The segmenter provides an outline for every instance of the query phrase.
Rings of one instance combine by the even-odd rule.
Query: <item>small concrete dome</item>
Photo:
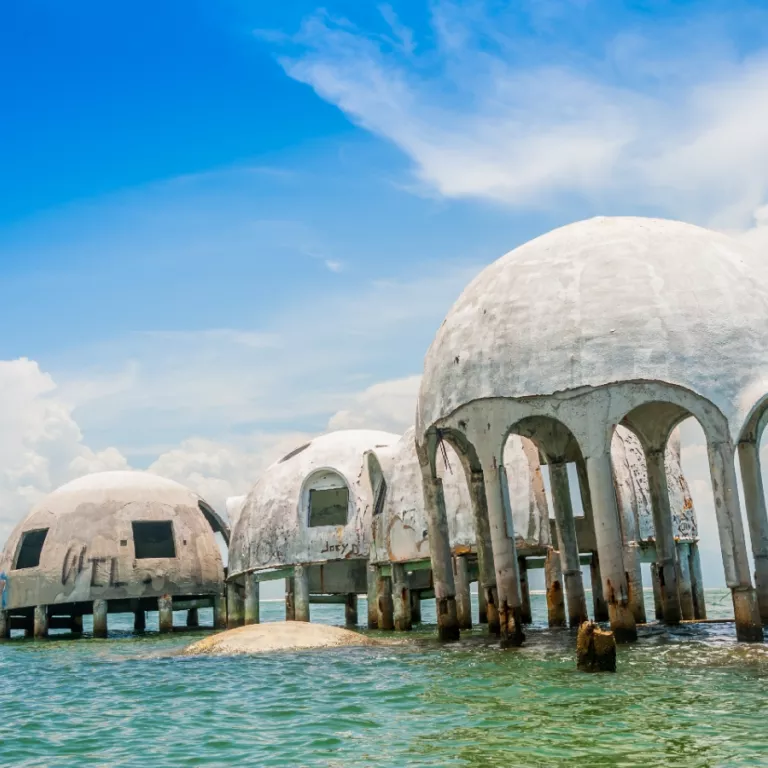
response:
[[[230,552],[230,575],[272,567],[355,559],[367,559],[369,553],[372,495],[364,455],[367,451],[395,444],[401,436],[385,432],[368,430],[348,430],[328,433],[299,446],[265,470],[247,497],[233,530]]]
[[[219,531],[228,539],[228,529],[216,514],[198,495],[178,483],[149,473],[134,471],[117,471],[91,474],[66,484],[44,498],[13,531],[0,558],[0,574],[3,578],[2,607],[8,610],[38,605],[182,595],[219,594],[222,589],[224,575],[221,556],[214,532]]]
[[[727,418],[733,437],[738,435],[750,411],[768,391],[768,272],[751,249],[725,235],[676,221],[628,217],[612,218],[600,217],[562,227],[522,245],[486,268],[470,283],[449,312],[427,354],[418,405],[418,436],[462,405],[483,398],[518,398],[634,380],[661,381],[687,388],[715,404]]]

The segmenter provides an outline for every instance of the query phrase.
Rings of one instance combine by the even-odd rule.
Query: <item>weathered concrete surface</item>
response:
[[[0,558],[0,572],[3,576],[2,603],[6,610],[28,606],[176,595],[214,594],[223,588],[223,564],[214,532],[201,507],[202,499],[179,483],[144,472],[121,471],[92,474],[66,484],[43,499],[16,528],[10,537]],[[176,557],[136,559],[132,523],[141,521],[172,521]],[[15,560],[23,532],[48,528],[37,567],[14,570]]]
[[[559,228],[518,247],[482,271],[467,287],[448,314],[426,356],[419,400],[417,430],[418,436],[466,403],[492,397],[518,398],[604,385],[619,381],[661,381],[689,389],[714,404],[726,418],[734,443],[752,407],[768,393],[768,280],[759,255],[748,246],[725,235],[680,222],[628,217],[600,217]]]
[[[364,458],[366,451],[395,444],[401,437],[390,433],[367,430],[346,430],[323,435],[296,449],[266,469],[247,497],[233,530],[230,548],[229,575],[237,575],[245,571],[285,565],[307,564],[339,560],[368,559],[372,508],[372,491]],[[349,492],[347,525],[308,527],[309,494],[312,489],[345,486]]]
[[[269,652],[341,647],[378,645],[380,642],[350,630],[332,626],[302,622],[287,621],[270,623],[248,625],[209,636],[190,645],[184,652],[190,655],[230,655],[251,654]]]
[[[593,622],[584,622],[579,629],[577,639],[577,668],[583,671],[592,672],[607,671],[616,672],[616,641],[612,632],[603,631]]]

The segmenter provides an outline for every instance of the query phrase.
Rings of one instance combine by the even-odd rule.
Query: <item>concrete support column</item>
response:
[[[682,617],[676,566],[676,553],[666,472],[665,453],[663,449],[646,450],[647,471],[652,507],[657,562],[665,624],[678,624]]]
[[[481,582],[477,581],[478,608],[478,624],[487,624],[488,622],[487,605],[485,591]]]
[[[248,625],[260,623],[260,583],[256,578],[255,573],[247,573],[244,575],[245,583],[244,610],[244,623]]]
[[[521,619],[524,624],[532,624],[532,616],[530,596],[530,590],[528,578],[527,562],[525,556],[518,556],[518,569],[521,599]]]
[[[393,620],[395,630],[400,631],[410,631],[412,627],[410,589],[408,585],[406,572],[404,564],[399,563],[393,563],[391,567],[392,569],[392,586]]]
[[[82,635],[83,631],[83,619],[82,615],[78,614],[72,616],[70,622],[70,633],[77,635]]]
[[[376,585],[377,589],[376,601],[377,611],[377,625],[379,630],[384,631],[391,631],[395,629],[394,620],[394,606],[392,594],[392,581],[390,577],[384,576],[379,572]]]
[[[160,633],[169,633],[173,631],[173,608],[172,597],[166,594],[158,597],[158,609],[159,629]]]
[[[146,628],[146,613],[144,609],[138,607],[134,609],[134,633],[143,633]]]
[[[295,621],[295,597],[294,582],[293,575],[285,579],[285,617],[286,621]]]
[[[609,612],[607,603],[604,596],[602,578],[600,566],[599,556],[597,552],[593,552],[590,563],[591,590],[592,592],[594,621],[599,622],[609,622]]]
[[[49,623],[48,618],[48,605],[40,605],[34,607],[34,637],[37,639],[42,639],[48,637],[48,627]]]
[[[307,567],[303,565],[296,565],[294,568],[294,579],[295,621],[310,622],[310,601],[309,578],[309,571]]]
[[[623,561],[623,547],[614,485],[610,451],[601,455],[587,459],[587,469],[594,519],[596,541],[599,557],[603,591],[608,607],[610,625],[617,642],[630,642],[637,639],[636,623],[629,602],[628,586]]]
[[[486,593],[487,600],[498,607],[500,630],[501,646],[505,647],[522,644],[525,638],[522,628],[522,610],[517,557],[511,511],[506,508],[503,485],[507,481],[500,457],[494,457],[491,466],[485,467],[483,471],[495,570],[497,602],[491,600],[492,595]]]
[[[664,611],[662,598],[662,594],[657,564],[655,562],[651,564],[651,576],[653,591],[654,601],[655,617],[657,621],[663,621],[664,617]]]
[[[358,627],[358,595],[355,593],[349,593],[346,595],[345,610],[345,626],[350,627]]]
[[[197,608],[190,608],[187,610],[186,621],[186,627],[192,629],[199,628],[199,613]]]
[[[636,504],[627,502],[617,490],[617,499],[624,552],[623,556],[628,585],[630,606],[637,624],[645,623],[647,619],[644,599],[638,524]]]
[[[478,588],[479,624],[488,624],[489,635],[500,636],[500,629],[498,609],[498,599],[491,532],[483,472],[479,471],[473,471],[470,478],[469,487],[476,532],[476,541],[478,561]]]
[[[213,610],[213,625],[215,629],[222,629],[226,628],[227,619],[226,614],[226,600],[223,593],[215,594],[213,599],[214,603]]]
[[[424,486],[433,579],[434,586],[439,640],[450,641],[458,640],[460,632],[458,622],[452,564],[452,558],[442,481],[435,477],[425,477]]]
[[[695,542],[689,545],[689,560],[692,582],[692,588],[694,600],[695,619],[706,619],[707,616],[703,582],[698,544]]]
[[[455,555],[453,559],[454,577],[456,592],[457,613],[459,628],[468,630],[472,628],[472,612],[470,586],[467,558],[462,555]]]
[[[368,629],[376,629],[378,625],[377,590],[377,577],[378,569],[376,565],[368,564],[367,569],[367,623]]]
[[[8,612],[4,610],[0,610],[0,641],[10,639],[10,628],[11,624],[10,620],[10,616]]]
[[[93,615],[93,636],[103,638],[107,637],[108,629],[108,608],[107,601],[102,599],[95,599],[92,607]]]
[[[750,578],[746,544],[740,511],[734,462],[734,451],[732,445],[725,443],[708,443],[708,452],[718,528],[726,582],[732,592],[737,638],[742,641],[752,641],[759,642],[763,640],[763,630],[756,595]]]
[[[244,604],[242,592],[234,581],[228,581],[226,586],[227,590],[227,628],[232,629],[243,625],[244,621]]]
[[[567,600],[569,625],[576,628],[588,619],[585,593],[581,573],[577,538],[570,491],[570,487],[566,464],[562,462],[549,464],[549,473],[561,562],[564,569],[565,592]]]
[[[695,612],[692,581],[692,576],[690,568],[689,551],[689,544],[686,542],[677,542],[676,546],[677,552],[677,567],[678,587],[682,616],[683,620],[693,620],[695,617]]]
[[[548,617],[548,624],[550,628],[566,626],[566,616],[564,594],[562,586],[562,569],[560,553],[551,546],[547,552],[545,563],[545,580]]]
[[[756,442],[742,442],[738,447],[746,512],[755,567],[755,579],[757,599],[762,624],[768,624],[768,516],[759,455],[759,447]]]
[[[413,624],[418,624],[422,622],[421,603],[421,599],[420,592],[416,590],[411,590],[411,618]]]

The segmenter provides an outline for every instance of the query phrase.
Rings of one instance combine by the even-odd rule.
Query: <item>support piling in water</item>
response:
[[[706,619],[707,617],[703,578],[702,574],[698,543],[694,542],[689,544],[689,565],[691,574],[695,616],[696,619]]]
[[[677,554],[677,561],[676,565],[681,612],[683,620],[693,620],[695,617],[695,608],[693,592],[692,576],[690,566],[689,544],[686,542],[677,542],[676,546]]]
[[[579,629],[577,639],[577,668],[582,671],[593,672],[605,671],[616,672],[616,642],[613,632],[601,630],[595,622],[583,622]]]
[[[294,589],[295,611],[295,620],[299,621],[310,622],[310,601],[309,578],[309,571],[307,567],[303,565],[296,565],[294,569]]]
[[[70,632],[74,635],[82,635],[83,631],[83,618],[81,614],[76,614],[71,616],[70,621]]]
[[[192,629],[199,627],[199,613],[197,608],[190,608],[187,610],[186,621],[186,627]]]
[[[358,627],[358,595],[355,593],[349,593],[346,595],[345,608],[345,626],[350,627]]]
[[[419,590],[411,590],[411,616],[412,624],[418,624],[422,622],[421,601],[421,596]]]
[[[560,554],[557,550],[550,547],[547,552],[545,563],[545,579],[548,620],[548,627],[566,627],[565,603],[562,585],[562,572]]]
[[[294,580],[292,575],[285,579],[285,617],[286,621],[295,621],[295,599]]]
[[[378,569],[376,565],[369,564],[366,571],[367,583],[367,625],[369,629],[378,629],[377,589],[377,579]]]
[[[169,633],[173,631],[173,603],[171,595],[166,594],[158,597],[158,613],[159,629],[160,633]]]
[[[478,580],[477,584],[478,606],[478,624],[488,624],[488,617],[485,590],[482,583]]]
[[[243,625],[244,621],[244,605],[243,594],[238,585],[233,579],[227,583],[226,589],[227,591],[227,628],[232,629]]]
[[[456,591],[456,604],[459,629],[472,629],[472,611],[470,586],[468,565],[466,556],[462,555],[455,555],[453,558],[454,578]]]
[[[247,625],[260,623],[260,586],[254,573],[247,573],[244,575],[245,583],[244,608],[244,623]]]
[[[392,581],[390,577],[382,575],[379,570],[376,583],[377,591],[376,597],[377,615],[377,626],[379,630],[386,631],[390,631],[394,630],[394,607],[392,593]]]
[[[527,562],[525,556],[518,556],[518,566],[521,597],[521,621],[525,624],[532,624],[532,616],[529,584]]]
[[[654,561],[650,566],[654,601],[655,617],[657,621],[663,621],[664,613],[658,567]]]
[[[10,634],[11,626],[10,616],[6,610],[0,610],[0,640],[6,640],[10,638]]]
[[[48,605],[39,605],[34,607],[34,637],[37,639],[42,639],[47,637],[49,624],[48,617]]]
[[[134,609],[134,632],[139,633],[143,633],[146,628],[146,613],[144,609],[138,607]]]
[[[410,590],[408,586],[407,577],[404,565],[401,563],[394,563],[392,566],[392,588],[393,616],[394,628],[398,631],[408,631],[412,630],[411,609]]]
[[[102,599],[97,599],[93,601],[93,637],[106,638],[108,633],[108,608],[107,601]]]

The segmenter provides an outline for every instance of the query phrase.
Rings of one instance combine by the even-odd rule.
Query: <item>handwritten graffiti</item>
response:
[[[254,560],[256,564],[263,565],[284,562],[285,556],[285,551],[276,542],[265,539],[261,539],[256,544],[254,555]]]
[[[344,557],[359,555],[361,554],[358,544],[338,543],[326,542],[320,553],[323,554],[337,553]]]
[[[5,572],[0,572],[0,609],[5,609],[7,602],[8,578]]]
[[[87,546],[70,545],[66,553],[62,564],[61,581],[62,585],[68,584],[71,580],[75,579],[89,567],[90,571],[90,586],[95,587],[117,587],[124,586],[126,582],[120,581],[118,575],[118,557],[112,557],[87,556]],[[102,566],[108,564],[108,574]]]

